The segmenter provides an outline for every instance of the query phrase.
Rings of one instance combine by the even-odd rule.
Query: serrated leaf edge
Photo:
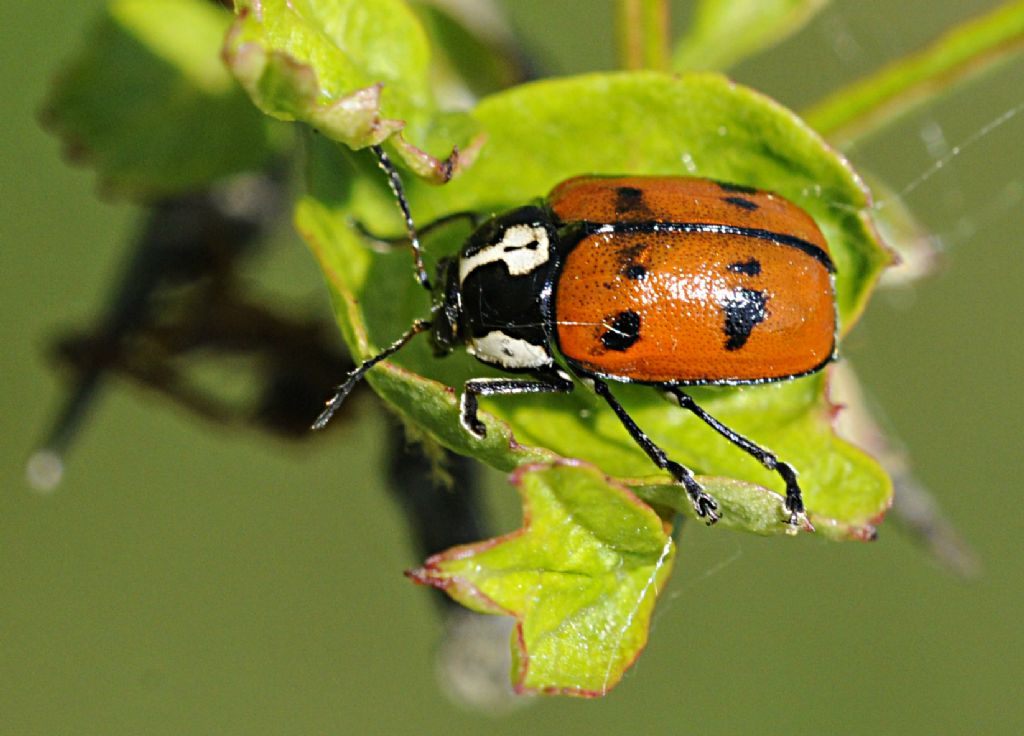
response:
[[[601,690],[559,686],[543,687],[531,687],[525,685],[529,670],[529,659],[523,627],[523,616],[501,606],[461,575],[448,575],[440,567],[446,561],[463,559],[522,536],[531,530],[533,513],[531,501],[523,489],[523,478],[526,474],[561,467],[572,467],[586,469],[598,475],[606,485],[621,492],[623,500],[643,508],[656,516],[655,512],[626,485],[607,475],[593,464],[573,459],[561,458],[550,463],[530,463],[519,466],[510,475],[510,481],[519,491],[523,507],[522,525],[513,531],[478,542],[456,546],[428,558],[421,567],[405,571],[404,575],[417,584],[436,588],[460,601],[470,599],[480,604],[480,610],[492,615],[512,616],[516,621],[513,633],[513,641],[518,653],[516,660],[519,665],[513,676],[513,688],[517,694],[569,695],[586,698],[602,697],[618,684],[624,675],[635,663],[649,642],[649,626],[645,629],[642,642],[614,679],[609,676],[614,664],[610,660],[604,686]],[[674,546],[671,534],[671,523],[658,518],[666,538],[662,553],[637,603],[638,609],[652,589],[656,598],[664,588],[657,585],[657,574],[670,555]],[[461,600],[452,594],[453,589],[463,596]]]

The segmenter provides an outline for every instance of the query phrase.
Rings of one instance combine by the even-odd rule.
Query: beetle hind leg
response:
[[[595,392],[607,402],[632,438],[658,467],[669,472],[677,482],[683,485],[693,505],[698,517],[704,519],[709,526],[719,520],[717,501],[705,491],[688,468],[668,458],[664,450],[651,440],[636,423],[625,409],[613,395],[605,382],[596,378],[591,378]]]
[[[668,387],[668,393],[676,399],[681,407],[691,412],[736,446],[760,462],[766,469],[776,472],[785,483],[785,508],[789,515],[788,521],[789,529],[794,533],[802,527],[813,531],[813,527],[807,517],[796,470],[789,464],[781,461],[771,452],[736,432],[705,411],[686,393],[677,387]]]

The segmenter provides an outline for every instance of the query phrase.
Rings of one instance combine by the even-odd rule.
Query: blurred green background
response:
[[[983,575],[967,584],[942,571],[889,524],[875,545],[763,539],[690,525],[684,532],[676,574],[656,613],[650,646],[617,690],[603,701],[543,700],[504,716],[475,714],[450,703],[436,686],[434,656],[442,627],[429,593],[406,582],[400,571],[417,562],[380,475],[379,457],[386,418],[371,399],[359,401],[349,426],[297,447],[209,426],[122,383],[110,386],[74,451],[64,484],[51,497],[32,494],[24,480],[23,465],[56,406],[62,387],[43,356],[57,328],[86,325],[99,312],[138,215],[128,204],[98,199],[91,173],[62,164],[57,141],[39,129],[35,116],[51,76],[79,45],[100,1],[31,4],[2,0],[0,26],[7,63],[0,72],[5,132],[0,164],[0,275],[3,285],[0,487],[0,734],[11,734],[610,733],[1019,733],[1024,732],[1021,529],[1023,320],[1024,59],[932,103],[854,149],[850,158],[900,191],[923,224],[947,243],[939,273],[912,290],[880,295],[844,347],[887,420],[906,444],[918,472],[983,560]],[[786,44],[734,69],[732,75],[799,109],[827,91],[923,44],[947,27],[997,3],[943,0],[845,0],[835,3]],[[534,59],[555,74],[613,66],[608,3],[510,0],[506,4]],[[300,243],[283,231],[284,245],[266,268],[287,298],[327,308],[320,278]],[[511,489],[492,481],[490,493],[508,517]],[[934,153],[972,141],[942,168],[933,169]],[[978,136],[991,121],[1013,110],[1005,124]]]

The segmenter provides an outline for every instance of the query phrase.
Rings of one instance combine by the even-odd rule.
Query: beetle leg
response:
[[[489,378],[471,379],[465,383],[460,402],[460,422],[465,430],[478,439],[486,438],[486,426],[477,418],[478,404],[478,396],[547,393],[570,393],[574,386],[572,381],[560,374],[554,373],[549,375],[544,375],[544,380],[505,378]]]
[[[417,232],[420,237],[425,237],[435,230],[454,222],[461,220],[467,220],[474,229],[479,223],[481,218],[479,213],[471,211],[457,211],[440,217],[424,225],[417,227]],[[391,247],[406,246],[410,243],[408,234],[395,237],[388,237],[375,233],[359,220],[351,220],[353,227],[365,238]]]
[[[811,526],[806,516],[802,493],[797,480],[797,474],[793,466],[779,460],[776,455],[736,432],[709,414],[686,393],[677,387],[668,387],[667,391],[676,398],[681,407],[690,411],[729,441],[761,463],[766,469],[776,472],[784,481],[786,490],[785,507],[789,514],[788,524],[794,529],[804,526]]]
[[[698,517],[706,519],[709,526],[719,520],[717,512],[718,506],[717,501],[701,487],[689,469],[668,458],[665,452],[647,436],[613,395],[605,382],[596,378],[590,378],[594,391],[608,403],[635,442],[639,445],[658,467],[669,472],[687,491]]]

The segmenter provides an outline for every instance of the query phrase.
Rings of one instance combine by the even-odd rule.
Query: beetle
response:
[[[796,205],[773,193],[714,180],[674,176],[579,176],[558,184],[546,199],[477,222],[475,213],[456,213],[421,228],[420,233],[463,216],[477,224],[457,255],[439,259],[434,287],[424,267],[419,239],[396,168],[380,146],[372,148],[403,213],[418,282],[432,294],[431,318],[418,320],[394,343],[353,370],[338,388],[313,426],[320,429],[366,372],[422,332],[430,331],[436,356],[446,356],[461,345],[478,360],[511,375],[467,380],[460,398],[460,422],[468,433],[482,439],[487,429],[477,416],[479,396],[572,392],[576,378],[605,401],[640,448],[684,487],[698,516],[711,524],[719,519],[717,501],[705,491],[688,468],[673,460],[641,429],[609,389],[608,381],[649,385],[659,389],[783,480],[790,530],[809,525],[795,468],[707,413],[682,388],[692,385],[734,386],[784,381],[821,371],[836,355],[835,269],[826,240],[813,219]]]

